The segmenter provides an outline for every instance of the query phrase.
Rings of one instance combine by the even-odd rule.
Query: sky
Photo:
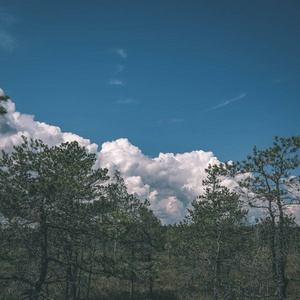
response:
[[[29,136],[41,138],[52,144],[75,138],[98,154],[100,166],[112,165],[122,167],[130,190],[149,198],[152,192],[152,207],[167,222],[181,219],[184,210],[200,190],[205,168],[209,162],[244,160],[256,144],[261,150],[271,146],[275,136],[286,137],[299,134],[300,122],[299,113],[300,109],[300,4],[298,0],[189,1],[166,0],[162,1],[92,0],[0,0],[0,87],[13,100],[8,104],[10,112],[3,123],[0,135],[0,147],[11,146],[24,131]]]

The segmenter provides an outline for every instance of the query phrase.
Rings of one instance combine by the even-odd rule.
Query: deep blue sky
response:
[[[114,0],[72,0],[0,0],[0,86],[16,104],[18,111],[35,115],[35,119],[88,138],[98,144],[120,138],[127,138],[145,154],[154,157],[160,152],[180,153],[195,150],[213,151],[220,160],[241,160],[252,151],[253,145],[264,148],[271,144],[275,135],[286,137],[299,134],[300,122],[300,1],[252,0],[227,1],[173,0],[148,1]]]

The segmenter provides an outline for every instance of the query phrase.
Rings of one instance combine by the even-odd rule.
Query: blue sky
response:
[[[286,137],[299,134],[300,82],[300,1],[253,0],[233,1],[186,1],[167,0],[155,1],[53,0],[1,0],[0,5],[0,86],[16,104],[18,111],[35,115],[36,120],[60,127],[62,131],[73,132],[98,144],[120,138],[126,138],[148,156],[155,157],[160,152],[184,153],[194,150],[212,151],[220,161],[241,160],[252,151],[254,145],[263,148],[270,146],[275,135]]]

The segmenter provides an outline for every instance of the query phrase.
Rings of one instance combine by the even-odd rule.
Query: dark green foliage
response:
[[[234,299],[235,295],[234,288],[236,284],[233,274],[239,263],[239,254],[243,249],[242,229],[244,225],[247,211],[242,209],[238,194],[221,185],[221,177],[227,174],[226,170],[223,165],[217,166],[210,166],[206,169],[207,175],[207,179],[202,182],[205,187],[205,193],[192,203],[193,209],[189,210],[189,215],[190,227],[192,234],[191,239],[191,243],[196,256],[195,263],[201,261],[203,269],[202,271],[205,275],[203,284],[207,286],[207,290],[211,290],[214,299],[229,298]]]
[[[10,97],[7,95],[3,95],[1,96],[0,97],[0,101],[5,101],[6,102]]]
[[[22,146],[15,147],[15,151],[11,155],[2,151],[0,178],[0,212],[6,223],[2,234],[10,234],[9,247],[3,248],[13,250],[13,255],[8,254],[3,257],[3,261],[9,266],[8,271],[0,274],[0,279],[19,281],[18,291],[13,292],[29,299],[39,299],[47,294],[45,287],[49,288],[49,284],[57,282],[65,282],[68,298],[73,299],[72,294],[76,293],[75,283],[78,279],[77,272],[85,268],[83,261],[79,261],[80,250],[89,233],[93,233],[93,228],[97,226],[97,222],[91,209],[92,201],[96,201],[101,195],[101,183],[108,179],[106,175],[107,170],[92,170],[95,160],[95,155],[89,154],[75,142],[62,144],[58,147],[49,148],[40,141],[28,141],[25,137]]]
[[[50,147],[37,140],[26,140],[11,153],[2,152],[0,159],[0,299],[56,299],[71,300],[88,299],[101,300],[134,299],[138,300],[240,299],[296,299],[300,292],[298,283],[300,279],[300,230],[289,210],[299,201],[299,180],[295,177],[290,177],[290,172],[299,166],[299,138],[293,137],[289,139],[276,139],[274,146],[264,151],[254,150],[254,156],[239,164],[223,164],[206,168],[207,178],[203,181],[204,193],[193,202],[186,218],[178,225],[163,226],[149,208],[150,204],[147,200],[143,202],[127,192],[125,183],[118,170],[110,180],[105,169],[94,169],[95,155],[89,153],[75,142]],[[263,207],[266,214],[255,224],[250,226],[245,219],[247,208]],[[221,184],[228,177],[234,177],[242,174],[243,179],[238,190],[230,190]]]
[[[280,138],[276,137],[273,146],[265,150],[258,150],[254,146],[253,156],[248,156],[248,159],[238,164],[239,169],[244,173],[251,174],[240,182],[240,191],[244,196],[250,207],[264,209],[264,214],[260,221],[263,228],[266,242],[266,259],[269,263],[269,268],[273,278],[274,286],[273,294],[276,295],[279,300],[287,298],[287,290],[290,279],[286,276],[286,270],[289,251],[289,229],[295,226],[293,215],[291,213],[292,206],[296,204],[300,204],[299,194],[292,188],[297,182],[297,178],[291,177],[291,172],[300,166],[300,162],[298,154],[300,147],[300,137]]]
[[[77,142],[65,143],[51,148],[39,141],[28,141],[25,137],[23,144],[15,148],[14,152],[10,154],[3,152],[0,161],[0,213],[3,220],[1,233],[0,258],[3,266],[0,271],[0,280],[5,293],[26,299],[42,299],[52,294],[58,299],[63,295],[62,299],[76,299],[93,297],[92,285],[99,276],[115,277],[132,283],[128,291],[133,299],[135,290],[134,282],[147,282],[149,294],[153,293],[153,287],[157,279],[157,268],[154,256],[163,246],[160,232],[163,226],[148,208],[149,202],[141,203],[138,199],[128,193],[123,180],[117,171],[111,183],[103,185],[108,179],[107,170],[93,169],[96,155],[87,153]]]
[[[4,95],[0,96],[0,103],[1,101],[6,102],[9,98],[9,96],[7,95]],[[7,113],[7,111],[1,104],[0,106],[0,115],[3,115]]]
[[[149,292],[152,295],[154,285],[158,277],[158,264],[154,257],[158,253],[162,251],[164,243],[162,236],[162,227],[160,221],[154,216],[152,211],[148,209],[150,204],[147,200],[143,203],[132,195],[128,195],[124,181],[120,176],[120,172],[116,172],[113,184],[108,187],[108,199],[112,199],[117,205],[112,214],[115,223],[111,226],[113,242],[111,253],[113,253],[113,259],[115,267],[115,276],[122,280],[128,280],[130,283],[130,297],[134,298],[135,290],[135,284],[142,282],[148,286]]]
[[[0,115],[3,115],[7,113],[7,110],[2,106],[0,106]]]

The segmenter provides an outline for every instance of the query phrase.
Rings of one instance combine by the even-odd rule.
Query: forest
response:
[[[0,299],[60,299],[71,300],[88,299],[92,300],[143,299],[187,299],[300,299],[300,230],[294,214],[300,201],[299,180],[294,173],[299,171],[300,136],[293,136],[288,138],[275,138],[273,145],[265,150],[254,149],[252,155],[248,155],[244,161],[217,165],[209,165],[206,170],[207,178],[203,181],[204,193],[193,201],[182,222],[172,225],[163,225],[150,209],[150,203],[147,199],[141,200],[128,192],[121,173],[117,171],[109,178],[107,169],[94,169],[96,157],[74,141],[51,147],[38,140],[31,140],[23,137],[23,143],[10,152],[1,151],[0,160]],[[257,209],[263,213],[252,222],[247,216],[249,209]],[[236,189],[230,189],[222,184],[226,178],[236,179]]]

